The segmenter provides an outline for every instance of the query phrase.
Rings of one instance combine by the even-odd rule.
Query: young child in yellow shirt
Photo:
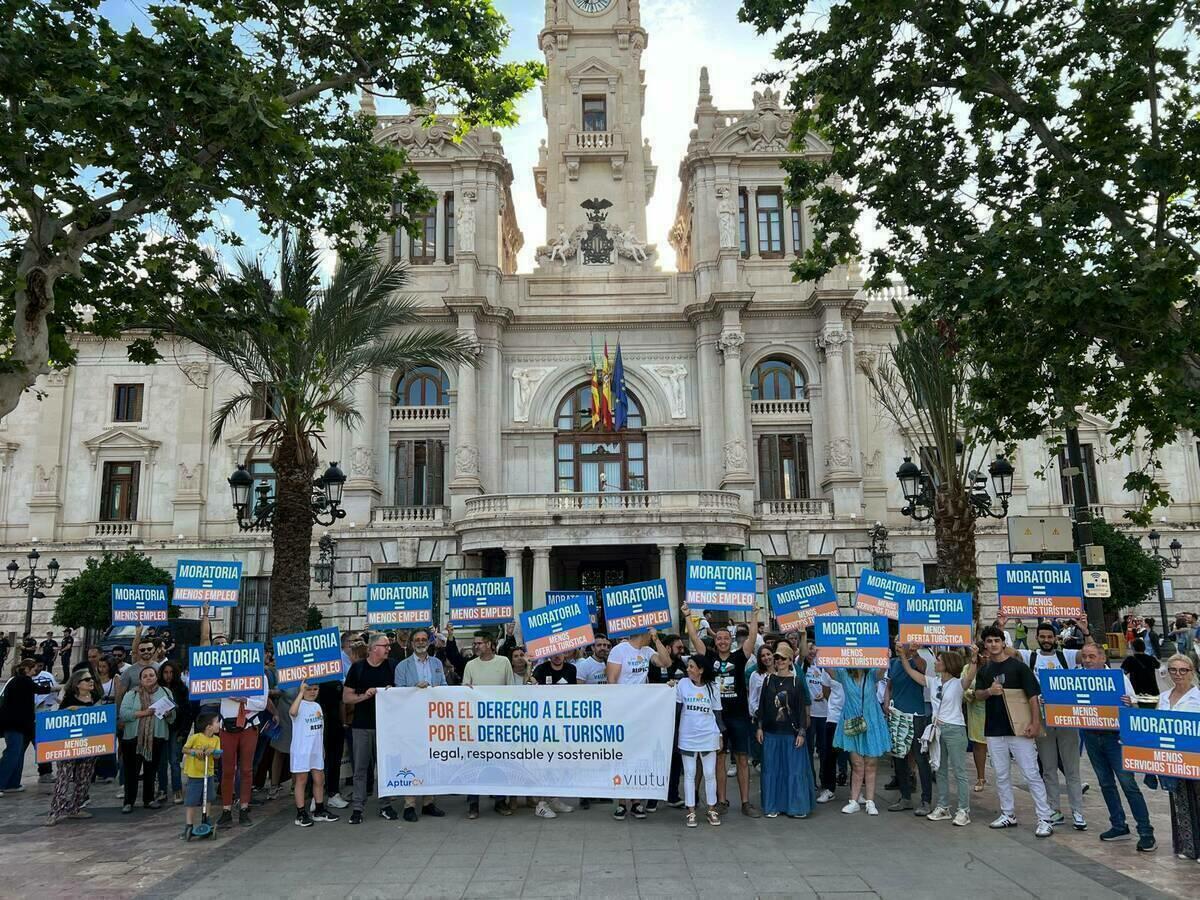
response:
[[[220,717],[214,713],[206,713],[197,717],[194,734],[189,737],[183,748],[183,771],[187,778],[185,801],[185,828],[181,838],[186,841],[191,839],[197,813],[204,802],[204,784],[208,781],[208,801],[211,808],[219,799],[215,783],[215,757],[220,751],[220,739],[217,733],[220,725]],[[205,809],[203,814],[208,814],[211,809]]]

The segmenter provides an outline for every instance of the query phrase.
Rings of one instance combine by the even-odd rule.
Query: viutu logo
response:
[[[419,786],[423,784],[423,780],[415,777],[415,772],[408,769],[401,769],[392,778],[388,780],[386,787],[390,788]]]
[[[622,773],[613,776],[613,786],[658,787],[665,787],[667,782],[665,775],[655,775],[643,772],[639,773]]]

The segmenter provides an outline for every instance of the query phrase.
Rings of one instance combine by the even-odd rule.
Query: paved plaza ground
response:
[[[1082,834],[1067,828],[1049,839],[1035,839],[1030,799],[1022,789],[1017,799],[1022,828],[995,832],[985,827],[996,811],[992,787],[974,795],[973,825],[963,828],[916,819],[909,813],[840,815],[840,803],[824,805],[808,820],[750,820],[732,812],[720,827],[683,828],[681,812],[664,807],[643,821],[615,822],[607,804],[545,821],[522,807],[513,818],[499,818],[485,801],[481,819],[468,822],[461,798],[441,798],[449,816],[410,824],[384,822],[369,801],[367,822],[352,828],[343,820],[302,830],[293,826],[291,805],[284,796],[254,809],[254,827],[229,829],[213,841],[180,842],[182,807],[121,815],[114,788],[97,786],[93,792],[94,819],[40,828],[51,786],[37,785],[33,765],[26,770],[26,792],[0,797],[0,896],[28,898],[240,898],[560,898],[767,897],[812,898],[1037,898],[1196,897],[1200,865],[1172,857],[1165,795],[1150,797],[1161,849],[1153,855],[1136,854],[1133,843],[1101,844],[1098,839],[1108,820],[1085,757],[1085,770],[1094,785],[1085,798],[1089,830]]]

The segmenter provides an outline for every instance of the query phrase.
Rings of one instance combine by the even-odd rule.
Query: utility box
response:
[[[1028,554],[1062,554],[1074,552],[1074,546],[1072,522],[1069,516],[1010,516],[1007,520],[1010,556]]]

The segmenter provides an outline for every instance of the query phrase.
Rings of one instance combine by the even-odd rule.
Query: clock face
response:
[[[581,11],[588,14],[596,14],[606,11],[612,4],[613,0],[573,0],[576,7]]]

